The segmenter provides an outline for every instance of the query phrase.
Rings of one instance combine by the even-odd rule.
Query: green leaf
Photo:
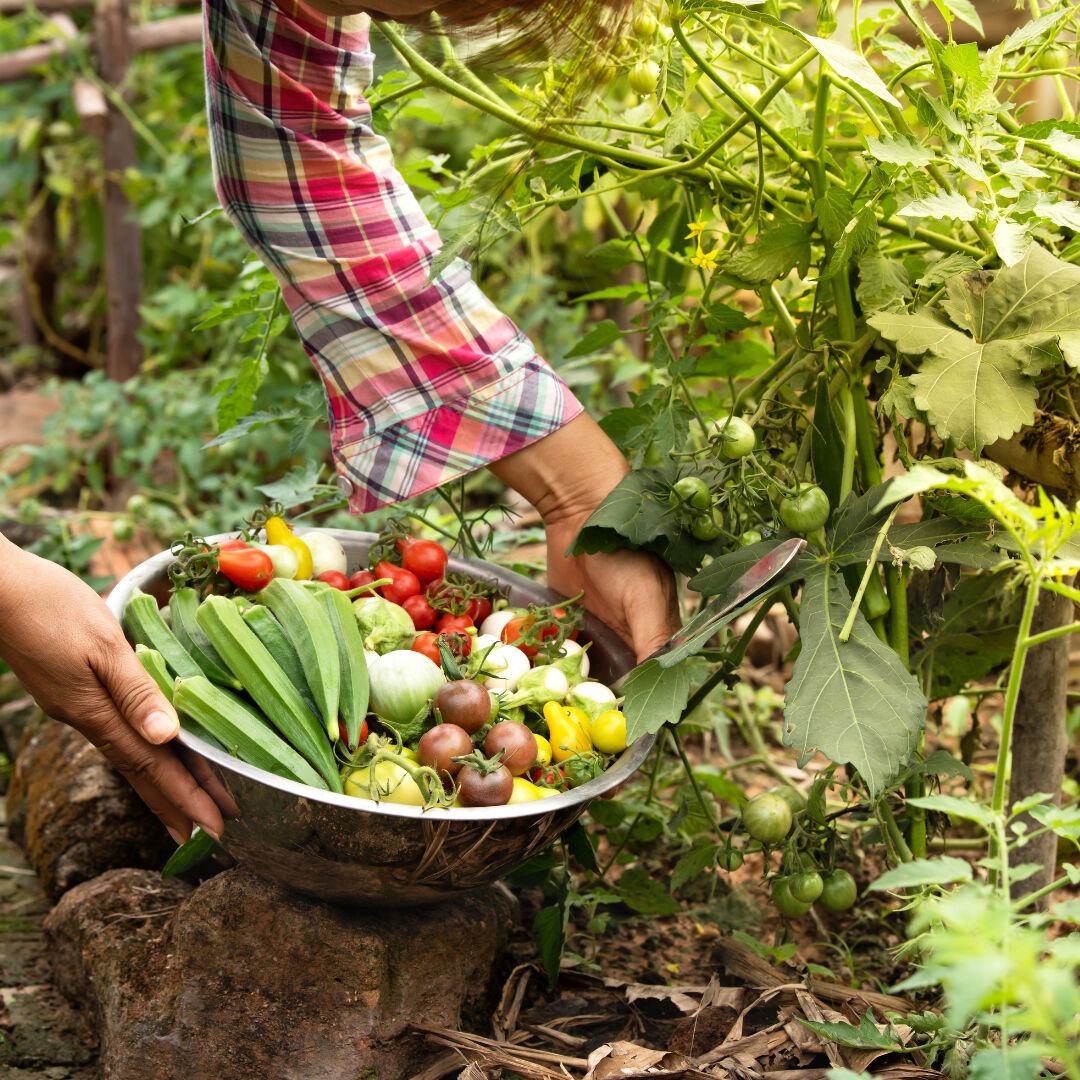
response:
[[[823,236],[834,244],[840,237],[845,226],[852,218],[854,211],[851,197],[841,188],[831,185],[824,195],[814,202],[814,213]]]
[[[807,266],[810,259],[810,226],[802,223],[785,223],[768,229],[759,235],[754,243],[740,249],[728,260],[724,267],[727,272],[749,284],[756,285],[770,284],[785,277],[795,266]]]
[[[870,246],[877,234],[877,221],[872,204],[866,203],[845,226],[840,235],[822,277],[827,280],[844,271],[850,259]]]
[[[1080,807],[1075,805],[1064,807],[1044,804],[1030,808],[1029,814],[1041,824],[1059,836],[1080,843]]]
[[[904,1046],[886,1032],[880,1032],[870,1010],[860,1018],[860,1026],[856,1027],[846,1022],[814,1022],[797,1017],[799,1023],[820,1036],[841,1046],[856,1049],[905,1050]]]
[[[948,218],[963,221],[973,221],[977,215],[977,210],[963,196],[956,193],[938,193],[910,201],[905,207],[896,210],[899,217],[928,218],[936,220]]]
[[[713,795],[735,807],[742,806],[747,802],[747,798],[741,787],[733,781],[722,775],[716,766],[704,765],[694,770],[694,778],[702,785],[706,787]]]
[[[678,721],[688,701],[690,688],[690,669],[686,663],[669,668],[662,668],[658,660],[652,659],[636,667],[627,677],[621,689],[625,698],[622,709],[627,721],[627,744],[646,734],[657,732],[667,723],[673,724]]]
[[[688,882],[696,878],[709,866],[714,865],[717,847],[711,843],[694,848],[680,857],[673,870],[669,886],[670,892],[674,893]]]
[[[939,748],[926,757],[926,759],[913,765],[910,771],[912,775],[927,775],[939,777],[946,777],[958,776],[969,781],[974,780],[974,773],[964,762],[954,757],[944,749]]]
[[[639,470],[630,473],[609,493],[589,518],[575,539],[571,552],[574,555],[616,550],[604,536],[605,531],[612,530],[637,545],[645,544],[671,528],[670,509],[666,498],[654,487],[650,473],[646,470]]]
[[[679,146],[689,142],[694,133],[702,127],[702,120],[698,115],[683,109],[674,112],[664,130],[664,154],[669,157]]]
[[[235,378],[227,387],[219,400],[217,410],[217,424],[219,433],[227,431],[251,413],[266,370],[262,355],[258,353],[245,357]]]
[[[279,480],[256,487],[268,500],[280,502],[287,508],[296,506],[312,501],[313,489],[319,482],[322,466],[317,460],[301,465],[295,466]]]
[[[679,914],[682,905],[672,897],[669,889],[660,881],[653,878],[647,870],[635,866],[623,872],[616,885],[616,890],[625,904],[633,910],[642,914],[663,915]]]
[[[947,21],[951,22],[953,17],[957,18],[974,28],[979,35],[983,36],[984,32],[980,17],[971,0],[935,0],[935,3],[945,16]],[[972,42],[972,49],[978,49]]]
[[[571,856],[585,869],[595,873],[599,872],[599,866],[590,835],[580,821],[576,821],[561,835],[561,841]]]
[[[1010,658],[1018,625],[1020,592],[1009,588],[1007,574],[986,574],[965,578],[949,593],[941,610],[941,620],[923,640],[922,648],[912,657],[932,700],[958,694],[968,683],[982,679]]]
[[[784,742],[807,755],[818,749],[836,763],[849,762],[859,771],[872,797],[884,790],[911,758],[924,723],[927,703],[916,683],[895,652],[879,639],[858,611],[848,641],[838,639],[852,603],[840,573],[828,565],[819,565],[805,580],[801,605],[801,648],[786,691]]]
[[[977,269],[978,265],[974,259],[967,255],[959,253],[951,253],[930,264],[921,277],[916,280],[915,284],[921,288],[933,288],[943,283],[951,277],[957,274]]]
[[[906,805],[940,812],[974,822],[987,830],[993,830],[996,818],[990,808],[974,801],[951,796],[939,794],[908,799]]]
[[[623,331],[611,319],[605,319],[590,328],[584,337],[565,353],[566,359],[589,354],[607,347],[624,336]]]
[[[558,980],[562,957],[566,942],[566,931],[568,920],[568,906],[564,894],[557,903],[540,909],[533,920],[533,931],[544,969],[548,977],[550,987],[554,987]]]
[[[845,48],[834,41],[810,35],[803,34],[807,41],[822,57],[837,74],[899,109],[904,107],[890,91],[867,60],[862,56]]]
[[[896,137],[880,139],[868,137],[866,141],[870,154],[879,161],[891,164],[910,166],[924,166],[933,162],[935,154],[912,136],[902,135]]]
[[[1019,262],[1027,252],[1032,242],[1031,227],[1003,216],[996,225],[992,236],[995,248],[999,257],[1006,266],[1012,266]]]
[[[943,64],[960,78],[969,81],[978,81],[982,74],[978,46],[973,42],[950,44],[943,49],[941,55]],[[964,0],[970,10],[974,13],[974,9]],[[954,4],[960,0],[952,0]]]
[[[1002,54],[1008,54],[1016,51],[1035,41],[1041,40],[1055,28],[1057,24],[1070,15],[1070,9],[1065,8],[1044,15],[1023,25],[1009,34],[1001,43]]]
[[[883,874],[868,886],[868,891],[889,891],[934,884],[945,884],[972,881],[972,866],[965,860],[954,857],[942,856],[932,859],[916,859],[902,864]]]
[[[856,289],[856,299],[865,313],[902,304],[911,297],[908,274],[902,263],[897,260],[871,254],[861,257],[858,264],[859,283]]]
[[[188,840],[177,848],[168,859],[161,872],[161,877],[171,877],[182,873],[200,864],[221,850],[216,841],[207,833],[197,827]]]
[[[910,381],[914,389],[914,404],[926,413],[941,435],[978,450],[1000,438],[1007,438],[1034,420],[1037,390],[1033,381],[1024,374],[1022,363],[1023,346],[1006,341],[983,344],[943,322],[924,308],[913,314],[898,312],[879,312],[866,320],[887,339],[893,341],[898,351],[912,355],[931,354]]]

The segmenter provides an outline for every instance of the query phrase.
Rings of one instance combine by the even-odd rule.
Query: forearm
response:
[[[630,470],[621,452],[592,418],[583,412],[554,433],[490,465],[488,470],[534,505],[548,526],[570,522],[581,523]]]

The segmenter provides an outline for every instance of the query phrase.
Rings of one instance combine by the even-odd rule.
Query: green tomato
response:
[[[795,918],[806,914],[813,904],[800,901],[793,894],[791,888],[791,877],[782,877],[774,880],[772,884],[772,901],[780,915],[786,918]]]
[[[657,18],[651,11],[645,10],[637,15],[633,21],[632,27],[635,37],[644,43],[650,42],[655,36],[659,27]]]
[[[126,503],[125,509],[127,514],[133,517],[137,517],[145,512],[149,504],[148,496],[140,493],[136,493],[129,497]]]
[[[742,417],[732,416],[715,422],[712,426],[712,437],[720,441],[720,454],[730,460],[741,458],[751,453],[755,446],[756,439],[753,427]]]
[[[134,532],[134,524],[130,518],[126,517],[122,517],[114,520],[111,527],[111,532],[114,539],[120,542],[128,542],[133,538]]]
[[[710,514],[698,514],[691,520],[691,532],[696,539],[706,542],[716,539],[722,532],[722,516],[715,509]]]
[[[779,505],[779,516],[784,525],[796,533],[805,533],[812,532],[823,527],[828,519],[830,510],[829,498],[820,487],[812,485],[801,487],[797,495],[784,498]]]
[[[823,881],[821,875],[815,871],[808,871],[792,876],[789,880],[790,891],[795,900],[804,903],[811,904],[821,896],[823,889]]]
[[[841,912],[849,909],[854,904],[857,893],[856,884],[851,874],[842,869],[836,869],[824,877],[822,891],[818,901],[823,908],[830,912]]]
[[[353,797],[406,805],[423,806],[425,800],[418,784],[403,767],[394,762],[384,760],[376,763],[373,768],[369,766],[352,770],[345,778],[344,793]]]
[[[807,804],[807,799],[801,792],[787,785],[777,785],[769,789],[769,793],[777,794],[787,802],[793,814],[797,813],[805,809]]]
[[[750,529],[745,531],[741,534],[740,541],[740,546],[748,546],[761,542],[762,536],[759,530],[754,529]]]
[[[793,97],[801,94],[806,86],[806,81],[802,69],[794,74],[788,82],[785,88]]]
[[[737,848],[728,848],[719,852],[717,856],[717,865],[723,870],[730,872],[737,870],[743,865],[744,859],[743,854]]]
[[[562,762],[560,767],[570,787],[576,788],[594,779],[603,772],[603,765],[599,755],[592,753],[582,753],[569,758]]]
[[[1039,56],[1035,66],[1040,70],[1047,71],[1063,69],[1069,67],[1069,58],[1064,49],[1055,46],[1046,48]]]
[[[750,799],[743,810],[743,821],[749,835],[761,843],[770,845],[778,843],[786,837],[792,825],[792,811],[786,800],[778,794],[771,792],[765,792]]]
[[[660,71],[659,66],[655,61],[645,60],[635,65],[629,72],[628,79],[630,89],[641,96],[648,96],[655,93],[659,80]]]
[[[673,485],[669,495],[669,502],[672,507],[677,509],[685,505],[690,508],[700,510],[707,510],[711,504],[711,494],[707,484],[702,478],[692,475],[677,480]]]

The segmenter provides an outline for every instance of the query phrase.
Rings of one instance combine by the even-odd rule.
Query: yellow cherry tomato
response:
[[[574,707],[561,705],[556,702],[548,702],[543,709],[543,714],[549,730],[548,738],[552,749],[552,758],[556,763],[560,763],[574,756],[591,750],[590,723],[586,714],[581,710]]]
[[[513,779],[513,790],[506,804],[516,804],[534,801],[542,797],[539,788],[523,777],[518,776]]]
[[[353,770],[344,781],[344,793],[350,796],[398,804],[424,806],[424,797],[418,785],[403,767],[393,762],[384,760],[377,762],[373,768],[369,766]]]
[[[265,529],[268,544],[287,547],[297,556],[298,568],[295,576],[295,580],[310,580],[313,570],[313,559],[307,544],[294,534],[286,522],[280,517],[274,516],[267,519]]]
[[[607,710],[597,716],[592,723],[591,734],[593,744],[597,750],[609,754],[618,753],[626,749],[627,744],[626,737],[627,726],[624,714],[618,710]]]
[[[544,736],[536,734],[535,737],[537,745],[537,764],[544,766],[550,764],[552,757],[552,750],[550,742]]]

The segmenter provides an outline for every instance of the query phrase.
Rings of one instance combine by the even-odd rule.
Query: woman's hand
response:
[[[627,551],[570,557],[566,553],[573,539],[590,514],[629,470],[627,463],[615,445],[587,415],[581,414],[558,431],[489,466],[493,473],[528,499],[544,518],[547,534],[548,581],[551,587],[570,597],[584,592],[585,606],[633,646],[639,662],[664,643],[680,626],[672,573],[658,558],[643,552]]]
[[[234,817],[237,808],[211,776],[191,760],[201,779],[203,787],[168,744],[180,730],[175,710],[142,667],[106,604],[79,578],[55,564],[24,551],[0,535],[0,654],[47,715],[71,725],[88,739],[122,773],[179,844],[188,838],[193,822],[217,839],[224,828],[222,810]],[[216,803],[204,787],[216,791]]]

